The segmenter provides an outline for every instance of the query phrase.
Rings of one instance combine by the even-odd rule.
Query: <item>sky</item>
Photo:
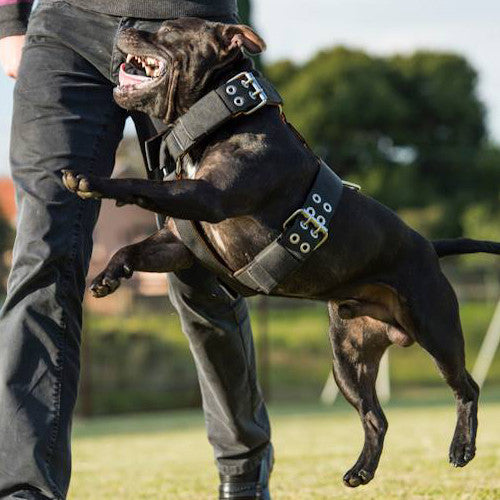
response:
[[[453,51],[465,55],[479,73],[478,92],[488,111],[487,120],[490,137],[500,144],[500,1],[496,0],[267,0],[254,0],[254,24],[257,30],[266,41],[268,49],[264,57],[269,61],[287,58],[299,62],[305,61],[320,49],[340,44],[361,49],[376,54],[410,53],[418,49],[427,49]],[[6,76],[0,76],[0,93],[3,97],[0,101],[0,175],[8,175],[8,149],[13,83]],[[126,132],[131,133],[132,129],[129,125]]]

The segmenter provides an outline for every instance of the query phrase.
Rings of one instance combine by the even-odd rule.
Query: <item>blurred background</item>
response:
[[[364,192],[382,201],[428,238],[469,236],[500,241],[500,64],[498,60],[500,3],[495,0],[422,0],[415,2],[392,0],[240,0],[241,20],[254,26],[268,43],[268,51],[256,63],[284,95],[286,116],[340,175],[363,186]],[[496,354],[500,331],[500,257],[477,255],[443,260],[444,269],[459,296],[469,369],[483,385],[479,417],[478,456],[465,470],[451,470],[445,459],[454,424],[453,396],[421,347],[391,348],[381,367],[378,386],[391,427],[376,480],[363,490],[345,492],[340,479],[359,451],[363,436],[357,416],[337,394],[329,376],[331,363],[326,305],[304,301],[257,297],[250,300],[260,379],[271,414],[277,462],[273,476],[273,490],[281,500],[341,498],[500,498],[500,432],[500,354]],[[200,395],[194,366],[177,317],[169,302],[165,275],[137,273],[114,294],[105,300],[85,296],[82,348],[82,372],[73,443],[74,465],[71,499],[196,499],[213,497],[218,480],[203,426]],[[94,235],[94,249],[89,278],[95,276],[119,247],[149,235],[156,228],[152,214],[135,207],[118,208],[105,201]],[[8,151],[13,82],[0,75],[0,304],[5,290],[16,223],[14,192],[9,173]],[[130,122],[116,158],[115,176],[144,176],[142,158]]]
[[[240,2],[241,19],[252,24],[268,43],[268,51],[256,63],[284,95],[286,115],[321,156],[345,179],[361,184],[365,192],[392,208],[408,223],[429,238],[466,237],[500,240],[500,65],[498,61],[500,5],[494,1],[479,0],[474,3],[454,0],[407,2],[392,0],[294,0]],[[81,386],[78,413],[83,416],[200,407],[200,395],[193,363],[177,317],[169,302],[165,275],[137,273],[112,296],[98,300],[86,295]],[[325,304],[258,297],[250,300],[261,381],[267,400],[274,404],[318,404],[328,376],[331,361]],[[500,258],[479,255],[446,260],[443,265],[459,297],[467,349],[468,367],[473,369],[500,296]],[[382,389],[393,404],[451,401],[451,395],[428,356],[417,346],[407,349],[392,347],[383,374]],[[94,249],[89,278],[101,270],[114,251],[151,233],[156,228],[152,214],[135,207],[116,208],[112,203],[104,202],[94,236]],[[8,163],[8,146],[12,82],[1,76],[0,131],[0,295],[4,293],[16,223],[16,210]],[[115,176],[143,176],[142,160],[132,127],[129,123],[116,159]],[[485,399],[500,400],[500,354],[483,364],[487,373],[483,393]],[[491,329],[489,353],[494,349],[495,328]],[[326,400],[333,400],[333,392],[327,387]]]
[[[282,93],[287,117],[307,139],[310,145],[345,179],[362,184],[364,192],[380,200],[428,238],[469,236],[500,241],[500,64],[495,54],[500,42],[497,23],[500,7],[492,2],[432,2],[425,0],[417,6],[386,0],[294,2],[293,10],[282,0],[271,3],[240,1],[241,18],[255,27],[268,43],[269,50],[256,63]],[[165,275],[137,273],[108,299],[85,298],[85,321],[79,413],[86,416],[135,411],[199,407],[200,397],[196,375],[178,320],[168,300]],[[324,304],[258,297],[250,300],[262,382],[268,401],[279,403],[318,402],[329,372],[330,352],[327,336],[327,316]],[[473,368],[500,295],[500,258],[479,255],[446,260],[443,265],[460,299],[469,368]],[[118,208],[105,200],[94,236],[94,250],[89,277],[95,276],[119,247],[149,235],[156,227],[151,214],[133,206]],[[448,393],[430,360],[417,346],[409,349],[391,348],[389,356],[390,389],[392,398],[436,399]],[[16,222],[16,210],[8,163],[8,144],[12,82],[1,77],[0,202],[0,293],[4,294]],[[114,176],[144,176],[142,158],[130,123],[117,155]],[[500,396],[500,355],[488,367],[485,391],[491,397]]]

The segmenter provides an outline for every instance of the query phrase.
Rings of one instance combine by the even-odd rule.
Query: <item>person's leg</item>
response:
[[[246,301],[242,297],[222,286],[213,273],[196,264],[189,269],[175,273],[169,273],[169,297],[180,316],[183,330],[188,339],[197,370],[202,396],[208,438],[214,449],[219,473],[226,475],[238,475],[257,468],[270,445],[270,427],[268,415],[257,379],[253,338]],[[141,144],[164,129],[164,124],[139,113],[132,113]]]
[[[268,416],[259,385],[257,380],[254,347],[247,305],[242,297],[229,295],[212,273],[196,264],[192,268],[169,275],[169,296],[180,315],[183,329],[188,338],[197,369],[203,401],[208,437],[214,449],[219,472],[225,475],[237,475],[255,469],[260,463],[270,443],[270,429]]]
[[[98,214],[99,203],[80,200],[63,188],[60,173],[62,168],[73,168],[80,172],[110,175],[114,161],[114,152],[122,134],[125,114],[112,100],[112,85],[86,60],[65,44],[49,36],[31,35],[28,39],[15,92],[11,152],[12,174],[15,182],[18,208],[18,226],[7,298],[0,316],[0,498],[65,498],[68,489],[71,467],[70,438],[72,414],[77,392],[81,319],[81,304],[92,244],[92,230]]]

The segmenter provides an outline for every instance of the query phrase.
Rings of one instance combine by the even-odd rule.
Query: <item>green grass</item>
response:
[[[447,405],[410,408],[390,407],[386,412],[389,422],[389,429],[381,462],[375,479],[367,486],[350,491],[341,484],[341,477],[357,457],[362,441],[361,426],[354,411],[341,405],[332,409],[309,407],[294,409],[278,407],[271,412],[276,459],[272,482],[274,498],[281,500],[432,498],[500,499],[500,435],[499,430],[500,404],[481,404],[477,456],[465,469],[454,469],[447,462],[447,451],[454,427],[454,409],[451,403]],[[76,423],[74,435],[74,468],[70,499],[212,499],[216,498],[217,478],[210,447],[207,443],[200,411],[138,416],[116,417]]]

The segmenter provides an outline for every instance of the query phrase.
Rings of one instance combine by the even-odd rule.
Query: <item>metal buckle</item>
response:
[[[322,224],[312,215],[303,208],[297,210],[285,221],[283,225],[283,229],[286,230],[287,226],[298,216],[302,216],[305,220],[304,225],[308,226],[310,223],[316,229],[310,233],[316,236],[320,234],[323,235],[321,239],[314,248],[315,251],[318,248],[327,240],[329,232],[326,226]]]
[[[360,185],[355,183],[343,180],[342,179],[342,184],[346,187],[353,190],[357,191],[361,191],[361,189],[362,189]]]
[[[239,80],[242,86],[249,90],[248,96],[255,101],[258,97],[261,100],[254,107],[241,113],[248,115],[253,113],[267,104],[268,100],[268,96],[254,75],[250,72],[242,72],[230,79],[227,83],[237,80]]]

